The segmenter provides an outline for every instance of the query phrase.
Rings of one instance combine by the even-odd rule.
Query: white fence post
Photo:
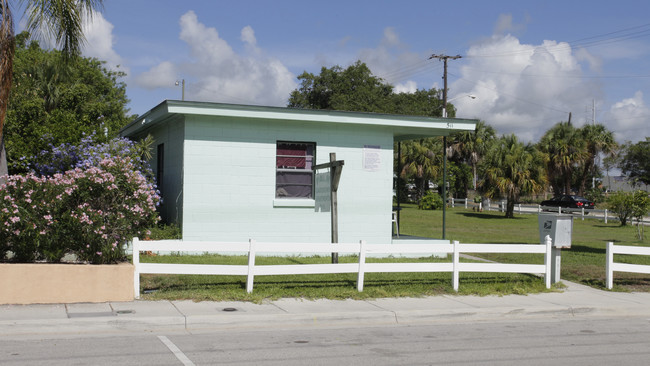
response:
[[[612,242],[608,242],[606,248],[606,285],[607,289],[612,289],[613,285],[613,247],[614,243]]]
[[[256,254],[255,249],[255,240],[249,238],[248,268],[247,279],[246,285],[246,289],[247,293],[252,293],[253,289],[254,279],[254,274],[255,258]]]
[[[537,209],[538,214],[541,213],[542,209],[541,211],[541,205],[538,205],[538,211]]]
[[[558,213],[561,214],[562,213],[562,209],[559,205],[558,207]]]
[[[478,205],[479,211],[480,212],[481,212],[483,208],[482,207],[482,202],[479,202],[479,207]]]
[[[363,292],[365,272],[365,264],[366,256],[365,241],[361,240],[359,244],[359,260],[358,273],[357,288],[359,292]]]
[[[464,204],[466,210],[468,207],[468,200],[469,199],[465,198],[465,206]]]
[[[604,216],[604,223],[607,224],[608,220],[608,211],[609,210],[605,209]]]
[[[453,241],[453,265],[452,284],[454,291],[458,292],[459,286],[459,260],[460,256],[459,249],[459,242],[457,241]]]
[[[132,240],[132,254],[134,269],[134,297],[139,300],[140,296],[140,274],[139,270],[140,266],[139,253],[140,255],[139,246],[139,240],[136,236]]]
[[[545,274],[544,279],[545,277],[545,285],[548,290],[551,286],[551,274],[552,252],[552,240],[549,234],[545,238],[546,251],[544,256]]]
[[[581,207],[581,213],[582,221],[584,221],[585,213],[584,207]]]

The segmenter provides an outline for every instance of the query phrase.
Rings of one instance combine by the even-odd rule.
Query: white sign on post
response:
[[[324,171],[317,172],[315,176],[315,212],[331,212],[331,183],[330,172],[327,170],[322,170]]]

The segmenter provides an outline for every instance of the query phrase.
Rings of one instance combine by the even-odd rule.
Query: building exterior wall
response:
[[[146,137],[149,133],[154,139],[154,143],[151,147],[152,158],[150,164],[155,177],[159,177],[157,146],[164,143],[163,176],[163,182],[156,182],[157,186],[161,193],[163,201],[159,209],[162,220],[167,223],[171,223],[180,225],[182,222],[182,203],[183,199],[182,192],[183,188],[182,185],[184,138],[184,119],[180,115],[162,124],[158,127],[147,131],[141,138]]]
[[[184,122],[183,185],[183,206],[182,227],[184,240],[246,241],[250,238],[260,241],[277,242],[330,242],[330,212],[304,200],[275,199],[275,165],[277,141],[316,142],[316,164],[329,162],[329,153],[335,152],[338,160],[344,160],[338,194],[339,242],[355,242],[362,239],[374,243],[391,243],[393,136],[391,131],[378,126],[363,126],[316,124],[297,121],[260,120],[213,116],[187,115]],[[376,165],[371,169],[363,169],[364,146],[374,146],[369,150]]]

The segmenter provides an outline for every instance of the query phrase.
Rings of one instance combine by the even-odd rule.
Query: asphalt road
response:
[[[96,334],[72,335],[24,336],[14,339],[2,337],[0,344],[0,365],[274,365],[540,365],[647,365],[650,359],[650,317],[593,317],[569,319],[550,317],[546,318],[513,321],[463,322],[448,322],[418,326],[383,325],[379,326],[325,328],[305,327],[272,330],[216,331],[193,333],[183,332],[162,334],[135,332],[131,334],[109,335]]]

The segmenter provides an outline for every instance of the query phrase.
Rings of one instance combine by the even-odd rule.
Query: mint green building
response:
[[[282,108],[166,100],[123,128],[121,135],[134,139],[140,139],[150,135],[154,138],[152,165],[163,199],[160,216],[166,221],[181,226],[184,240],[229,241],[246,241],[251,238],[261,242],[330,243],[329,169],[314,170],[312,166],[329,162],[331,152],[344,162],[338,190],[338,213],[339,243],[365,241],[375,244],[392,243],[393,177],[393,144],[398,141],[448,135],[454,132],[474,130],[477,121],[473,120]]]

